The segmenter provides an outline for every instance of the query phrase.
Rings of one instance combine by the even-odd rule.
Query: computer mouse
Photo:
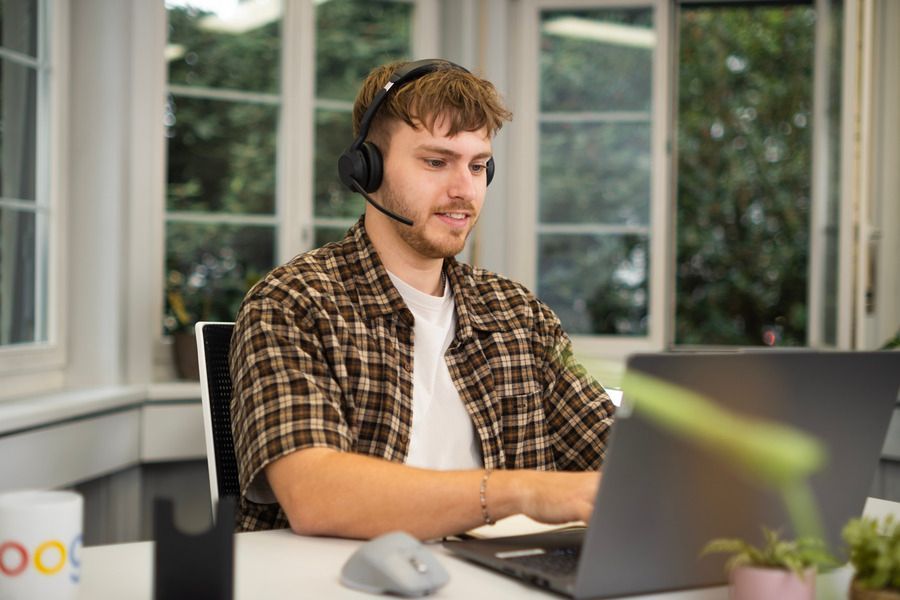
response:
[[[398,531],[385,534],[362,544],[342,567],[340,581],[347,587],[371,593],[416,597],[430,594],[439,589],[449,581],[449,574],[432,553],[419,541],[407,533]]]

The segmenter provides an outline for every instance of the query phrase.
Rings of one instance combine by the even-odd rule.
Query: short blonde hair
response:
[[[391,122],[401,121],[416,129],[420,124],[431,132],[438,117],[449,119],[449,137],[463,131],[476,131],[485,128],[490,138],[500,130],[504,121],[510,121],[513,115],[505,106],[498,92],[492,83],[458,67],[449,61],[436,61],[439,65],[436,70],[411,81],[390,92],[387,99],[379,108],[371,123],[367,137],[385,154],[389,144]],[[360,121],[375,95],[385,86],[393,73],[407,65],[409,61],[398,61],[378,67],[371,71],[364,81],[354,103],[353,114],[354,137],[359,135]]]

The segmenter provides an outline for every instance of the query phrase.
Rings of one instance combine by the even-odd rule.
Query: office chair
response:
[[[232,384],[229,367],[229,351],[234,323],[198,322],[195,327],[200,375],[203,412],[212,512],[215,517],[219,497],[239,497],[239,481],[231,427],[230,404],[232,396]]]

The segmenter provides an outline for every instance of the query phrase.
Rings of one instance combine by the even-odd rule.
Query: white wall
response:
[[[127,249],[124,227],[128,198],[128,94],[129,38],[131,30],[130,3],[113,0],[75,0],[71,2],[70,57],[69,143],[68,150],[70,180],[68,192],[64,192],[68,210],[68,292],[66,296],[69,352],[66,378],[68,387],[121,384],[123,372],[122,337],[124,329],[124,259]]]

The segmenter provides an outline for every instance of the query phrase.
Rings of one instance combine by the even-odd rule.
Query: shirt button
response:
[[[406,434],[401,434],[400,438],[401,442],[405,445],[409,443],[409,436]]]
[[[404,362],[403,368],[409,373],[413,372],[412,371],[412,368],[411,363],[407,362],[405,364]]]

